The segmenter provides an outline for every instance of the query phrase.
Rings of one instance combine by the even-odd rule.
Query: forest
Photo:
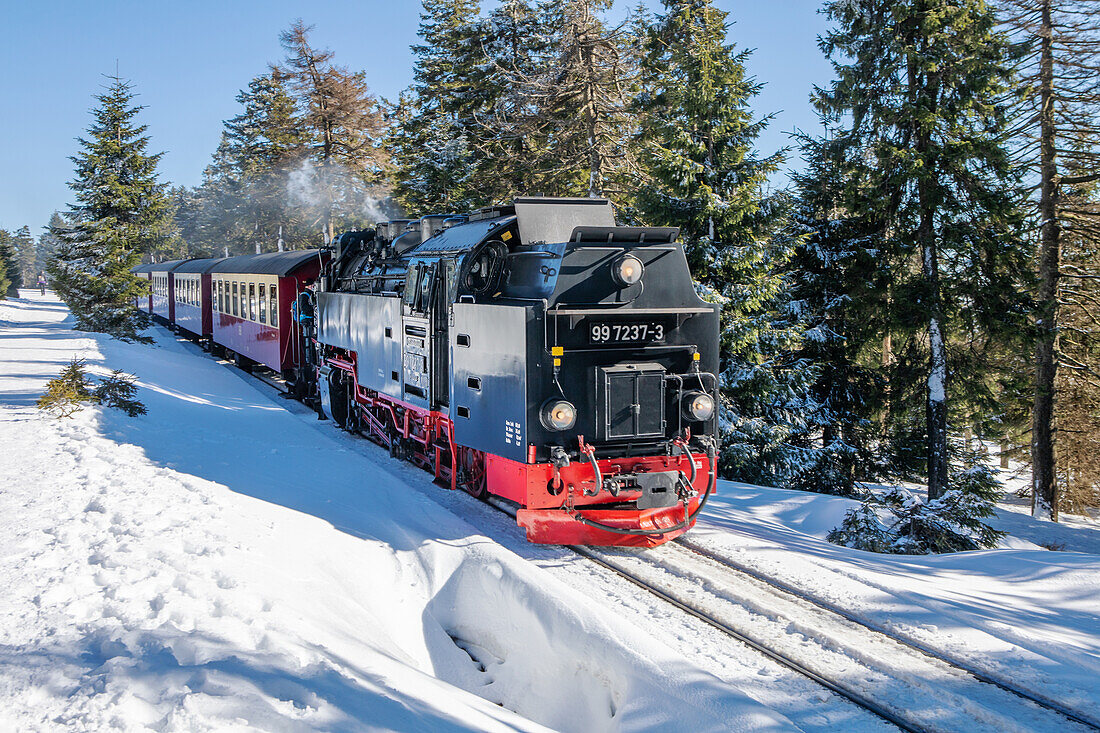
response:
[[[783,150],[759,150],[758,138],[772,116],[754,102],[768,75],[727,38],[732,17],[708,0],[663,0],[631,8],[622,22],[611,22],[612,0],[502,0],[486,12],[478,0],[423,0],[412,85],[393,100],[372,93],[370,78],[386,71],[347,69],[333,51],[315,46],[305,19],[291,24],[272,44],[274,60],[257,60],[257,76],[242,80],[237,114],[227,121],[198,187],[161,182],[131,83],[117,77],[101,95],[74,161],[73,207],[54,216],[42,237],[0,230],[0,295],[46,271],[82,327],[132,338],[144,324],[129,305],[139,285],[128,270],[141,261],[321,247],[336,233],[390,218],[468,211],[523,195],[608,197],[622,224],[678,227],[701,295],[722,305],[722,472],[751,483],[862,497],[869,483],[923,485],[927,501],[892,492],[873,500],[911,523],[964,525],[988,509],[1000,490],[995,463],[1028,465],[1034,516],[1047,519],[1100,507],[1100,9],[1099,0],[828,0],[820,7],[830,26],[818,44],[834,70],[830,83],[807,90],[825,133],[793,134]],[[875,535],[855,517],[845,527],[862,538]],[[792,171],[789,186],[772,185],[780,170]]]

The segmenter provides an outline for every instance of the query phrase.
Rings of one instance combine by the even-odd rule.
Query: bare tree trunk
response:
[[[1058,284],[1060,265],[1060,225],[1058,219],[1058,193],[1054,117],[1053,28],[1051,20],[1051,0],[1042,0],[1042,16],[1040,66],[1041,108],[1040,117],[1041,192],[1039,209],[1041,220],[1037,339],[1035,396],[1032,417],[1032,516],[1057,522],[1059,501],[1054,448],[1055,429],[1054,420],[1055,385],[1057,370]]]

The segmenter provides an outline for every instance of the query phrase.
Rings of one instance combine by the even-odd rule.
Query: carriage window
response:
[[[278,291],[277,284],[272,284],[270,287],[270,325],[274,327],[278,327]]]
[[[260,323],[266,323],[267,319],[266,317],[267,311],[266,285],[262,283],[258,285],[259,295],[259,319]]]
[[[255,287],[255,283],[249,283],[249,318],[254,321],[257,320],[257,307]]]
[[[232,284],[232,313],[235,317],[239,315],[238,304],[238,283],[234,282]]]

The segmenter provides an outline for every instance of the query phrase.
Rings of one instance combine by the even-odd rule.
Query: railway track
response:
[[[612,548],[574,547],[570,549],[665,602],[715,628],[782,665],[810,679],[870,713],[906,731],[936,732],[943,731],[977,731],[1100,730],[1087,715],[1033,695],[1010,684],[998,684],[987,676],[855,619],[841,610],[820,605],[765,578],[695,551],[685,541],[642,553]]]
[[[785,583],[710,550],[687,538],[677,538],[674,543],[727,568],[732,571],[766,584],[782,592],[800,599],[930,657],[969,674],[979,681],[991,685],[1060,715],[1091,730],[1100,730],[1100,718],[1074,709],[1070,706],[1023,688],[993,672],[950,656],[915,639],[893,631],[868,619],[858,616],[830,602]]]

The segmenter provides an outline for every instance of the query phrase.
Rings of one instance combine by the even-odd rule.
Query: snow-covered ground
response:
[[[600,612],[597,599],[587,599],[493,542],[380,464],[347,447],[330,427],[293,412],[235,372],[157,330],[158,346],[130,345],[68,330],[62,305],[29,295],[0,305],[0,585],[0,730],[148,728],[166,730],[535,730],[545,726],[562,730],[791,729],[791,723],[624,622]],[[86,358],[92,374],[118,367],[135,374],[149,415],[130,419],[115,411],[85,410],[70,420],[48,420],[31,406],[45,384],[75,354]]]
[[[690,730],[881,730],[882,724],[809,683],[694,623],[559,548],[530,546],[511,520],[466,497],[431,486],[422,473],[315,419],[307,410],[155,328],[156,346],[131,345],[69,330],[63,306],[28,292],[22,300],[0,301],[0,653],[0,730],[78,729],[241,730]],[[823,539],[851,504],[845,499],[724,483],[692,537],[695,541],[875,621],[1089,711],[1100,698],[1100,529],[1085,519],[1051,527],[1008,505],[997,520],[1016,537],[1004,549],[935,557],[883,557],[831,545]],[[46,383],[74,354],[86,357],[93,374],[119,368],[135,374],[149,415],[135,419],[95,408],[61,421],[40,416],[32,405]]]

